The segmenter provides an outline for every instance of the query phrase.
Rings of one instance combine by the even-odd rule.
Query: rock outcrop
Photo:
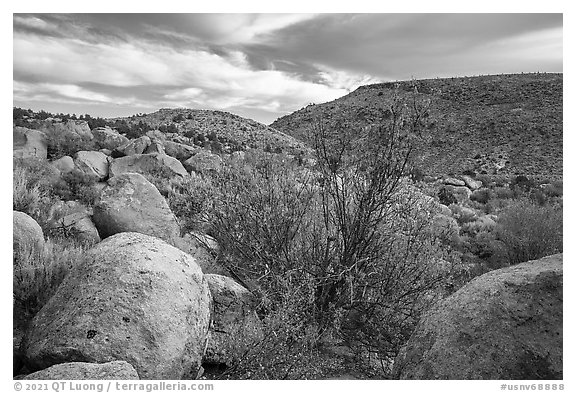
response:
[[[13,242],[14,262],[16,263],[19,255],[22,253],[28,253],[37,254],[43,249],[45,242],[42,229],[38,223],[31,217],[25,213],[17,211],[13,211]]]
[[[74,161],[75,169],[84,174],[98,180],[98,181],[106,179],[108,176],[109,166],[108,157],[104,153],[97,151],[80,151],[76,153]]]
[[[143,154],[148,147],[151,143],[151,139],[147,136],[143,136],[138,138],[131,140],[119,147],[114,150],[113,155],[117,157],[128,156],[136,154]]]
[[[422,318],[412,336],[396,358],[393,371],[394,377],[402,379],[552,379],[562,379],[563,344],[563,282],[562,253],[493,271],[474,279],[455,293],[439,303]]]
[[[179,176],[186,177],[188,173],[179,161],[172,157],[162,154],[154,153],[152,154],[139,154],[118,158],[113,160],[110,166],[110,177],[117,176],[123,173],[138,173],[147,176],[157,176],[162,175],[168,177]]]
[[[231,278],[215,274],[205,274],[213,299],[214,308],[213,315],[213,325],[211,329],[206,352],[203,363],[212,364],[226,364],[240,355],[262,338],[262,325],[255,311],[256,301],[254,295]]]
[[[101,194],[93,209],[93,219],[101,237],[105,238],[121,232],[137,232],[156,237],[171,242],[180,235],[180,229],[176,217],[170,209],[167,202],[154,185],[149,182],[144,176],[136,173],[124,173],[111,178]]]
[[[101,127],[93,130],[92,129],[92,133],[96,142],[101,149],[106,149],[113,150],[125,144],[129,141],[126,137],[120,134],[116,131],[108,127]]]
[[[26,356],[28,368],[33,371],[46,368],[55,364],[73,362],[103,363],[121,359],[133,365],[141,379],[190,379],[196,377],[205,349],[210,319],[211,295],[204,275],[193,258],[159,239],[138,233],[121,233],[105,240],[90,250],[82,261],[74,266],[55,294],[33,319],[22,344]]]
[[[73,159],[69,156],[64,156],[51,162],[51,164],[63,174],[70,172],[75,169],[75,164]]]
[[[101,240],[97,229],[92,220],[91,216],[92,212],[86,207],[76,201],[69,201],[65,202],[61,201],[51,207],[49,214],[48,226],[50,233],[66,237],[71,236],[85,243],[97,243]]]
[[[13,157],[20,158],[32,158],[47,159],[47,136],[43,132],[22,127],[13,127]]]
[[[75,362],[58,364],[45,369],[25,376],[22,380],[139,380],[138,374],[132,365],[124,361],[114,361],[100,364],[96,363]]]
[[[218,172],[222,165],[223,161],[221,157],[215,154],[213,154],[205,150],[200,150],[194,155],[188,159],[183,163],[187,171],[200,173],[207,172]]]
[[[175,142],[171,141],[166,141],[163,143],[164,149],[166,154],[179,160],[180,161],[185,161],[194,155],[199,149],[188,145]]]

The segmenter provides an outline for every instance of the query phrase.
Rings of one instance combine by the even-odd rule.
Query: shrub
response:
[[[451,191],[444,187],[443,187],[439,190],[438,195],[441,204],[448,206],[458,203],[457,199],[455,196]]]
[[[402,180],[408,167],[411,139],[418,131],[422,114],[405,112],[420,106],[419,102],[407,106],[396,100],[391,109],[389,123],[360,130],[336,129],[336,135],[330,134],[320,124],[314,134],[318,161],[316,176],[300,176],[294,164],[266,154],[248,155],[244,162],[229,162],[214,179],[216,189],[214,205],[210,210],[214,236],[222,247],[223,263],[261,299],[261,314],[271,316],[283,308],[287,295],[297,301],[288,317],[323,336],[333,333],[345,337],[358,348],[392,359],[411,333],[421,313],[441,290],[450,273],[454,259],[443,250],[437,237],[430,228],[431,222],[430,206],[424,206],[419,196],[404,185]],[[297,327],[293,327],[291,334],[295,337],[306,337]]]
[[[558,197],[562,197],[563,195],[563,182],[561,181],[555,181],[550,184],[546,185],[544,188],[544,193],[549,197],[553,198]]]
[[[199,231],[205,232],[208,229],[203,227],[207,220],[208,210],[211,206],[213,199],[214,189],[209,178],[205,178],[198,176],[191,176],[185,179],[177,178],[169,180],[167,191],[165,196],[172,211],[178,218],[182,232]]]
[[[503,199],[511,199],[515,197],[516,195],[513,190],[507,187],[495,187],[493,191],[496,197],[496,198]]]
[[[78,151],[91,150],[97,150],[95,142],[91,140],[87,140],[79,137],[75,137],[68,133],[62,132],[48,133],[47,145],[48,159],[54,160],[66,156],[74,156]]]
[[[508,249],[508,259],[511,265],[540,258],[555,253],[562,252],[563,246],[563,238],[562,225],[563,221],[561,205],[555,206],[550,205],[540,206],[528,199],[524,198],[513,203],[500,214],[496,231],[497,239],[502,241]]]
[[[36,182],[30,181],[28,172],[24,167],[18,166],[13,169],[13,210],[24,212],[33,217],[37,215],[42,207],[42,202],[47,196],[47,192]]]
[[[490,200],[491,194],[490,190],[486,188],[485,188],[474,191],[471,195],[470,200],[478,202],[482,204],[486,204]]]
[[[53,191],[64,184],[61,178],[55,171],[46,161],[37,159],[15,159],[13,162],[13,210],[24,212],[34,218],[43,228],[47,217],[48,209],[58,197]]]
[[[82,172],[74,170],[62,175],[63,182],[60,182],[54,185],[53,189],[53,193],[65,201],[76,200],[81,202],[87,206],[93,206],[99,197],[100,191],[96,185],[98,183],[97,179]]]
[[[85,247],[70,241],[58,243],[48,240],[43,250],[39,255],[33,251],[33,246],[25,247],[24,251],[19,255],[18,262],[14,265],[13,278],[13,288],[14,306],[32,317],[50,299],[73,265],[79,263],[86,251]]]

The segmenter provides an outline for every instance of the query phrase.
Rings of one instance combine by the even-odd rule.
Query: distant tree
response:
[[[87,119],[87,122],[91,130],[101,127],[104,127],[108,125],[106,120],[104,118],[96,117],[98,118],[87,117],[89,118],[84,117]],[[85,115],[88,116],[90,115]]]
[[[207,139],[210,141],[217,141],[218,139],[218,137],[215,131],[211,131],[207,136]]]
[[[176,123],[186,120],[186,119],[183,113],[180,113],[175,116],[174,116],[172,120]]]
[[[178,127],[173,123],[172,123],[168,126],[167,131],[169,133],[178,133]]]

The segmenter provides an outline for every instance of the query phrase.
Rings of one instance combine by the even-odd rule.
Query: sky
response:
[[[228,111],[267,124],[306,105],[334,100],[366,84],[397,80],[507,73],[563,71],[563,14],[371,14],[13,14],[13,105],[19,107],[61,113],[88,113],[94,116],[113,117],[152,112],[158,109],[180,107]]]

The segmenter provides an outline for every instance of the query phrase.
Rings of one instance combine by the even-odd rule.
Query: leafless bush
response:
[[[262,315],[277,315],[288,298],[297,300],[289,309],[291,320],[303,321],[301,326],[313,330],[318,337],[335,334],[364,349],[386,357],[393,357],[411,332],[420,314],[442,289],[450,275],[452,259],[441,248],[437,237],[430,229],[433,218],[429,208],[413,190],[402,183],[410,169],[413,139],[424,125],[428,105],[415,100],[407,101],[397,98],[390,104],[388,123],[356,130],[346,128],[328,128],[320,121],[313,132],[318,164],[313,171],[299,171],[288,163],[266,156],[256,157],[243,163],[229,163],[215,181],[218,189],[212,216],[213,234],[222,246],[225,263],[238,279],[260,297]],[[293,327],[289,330],[297,335],[299,328]]]

